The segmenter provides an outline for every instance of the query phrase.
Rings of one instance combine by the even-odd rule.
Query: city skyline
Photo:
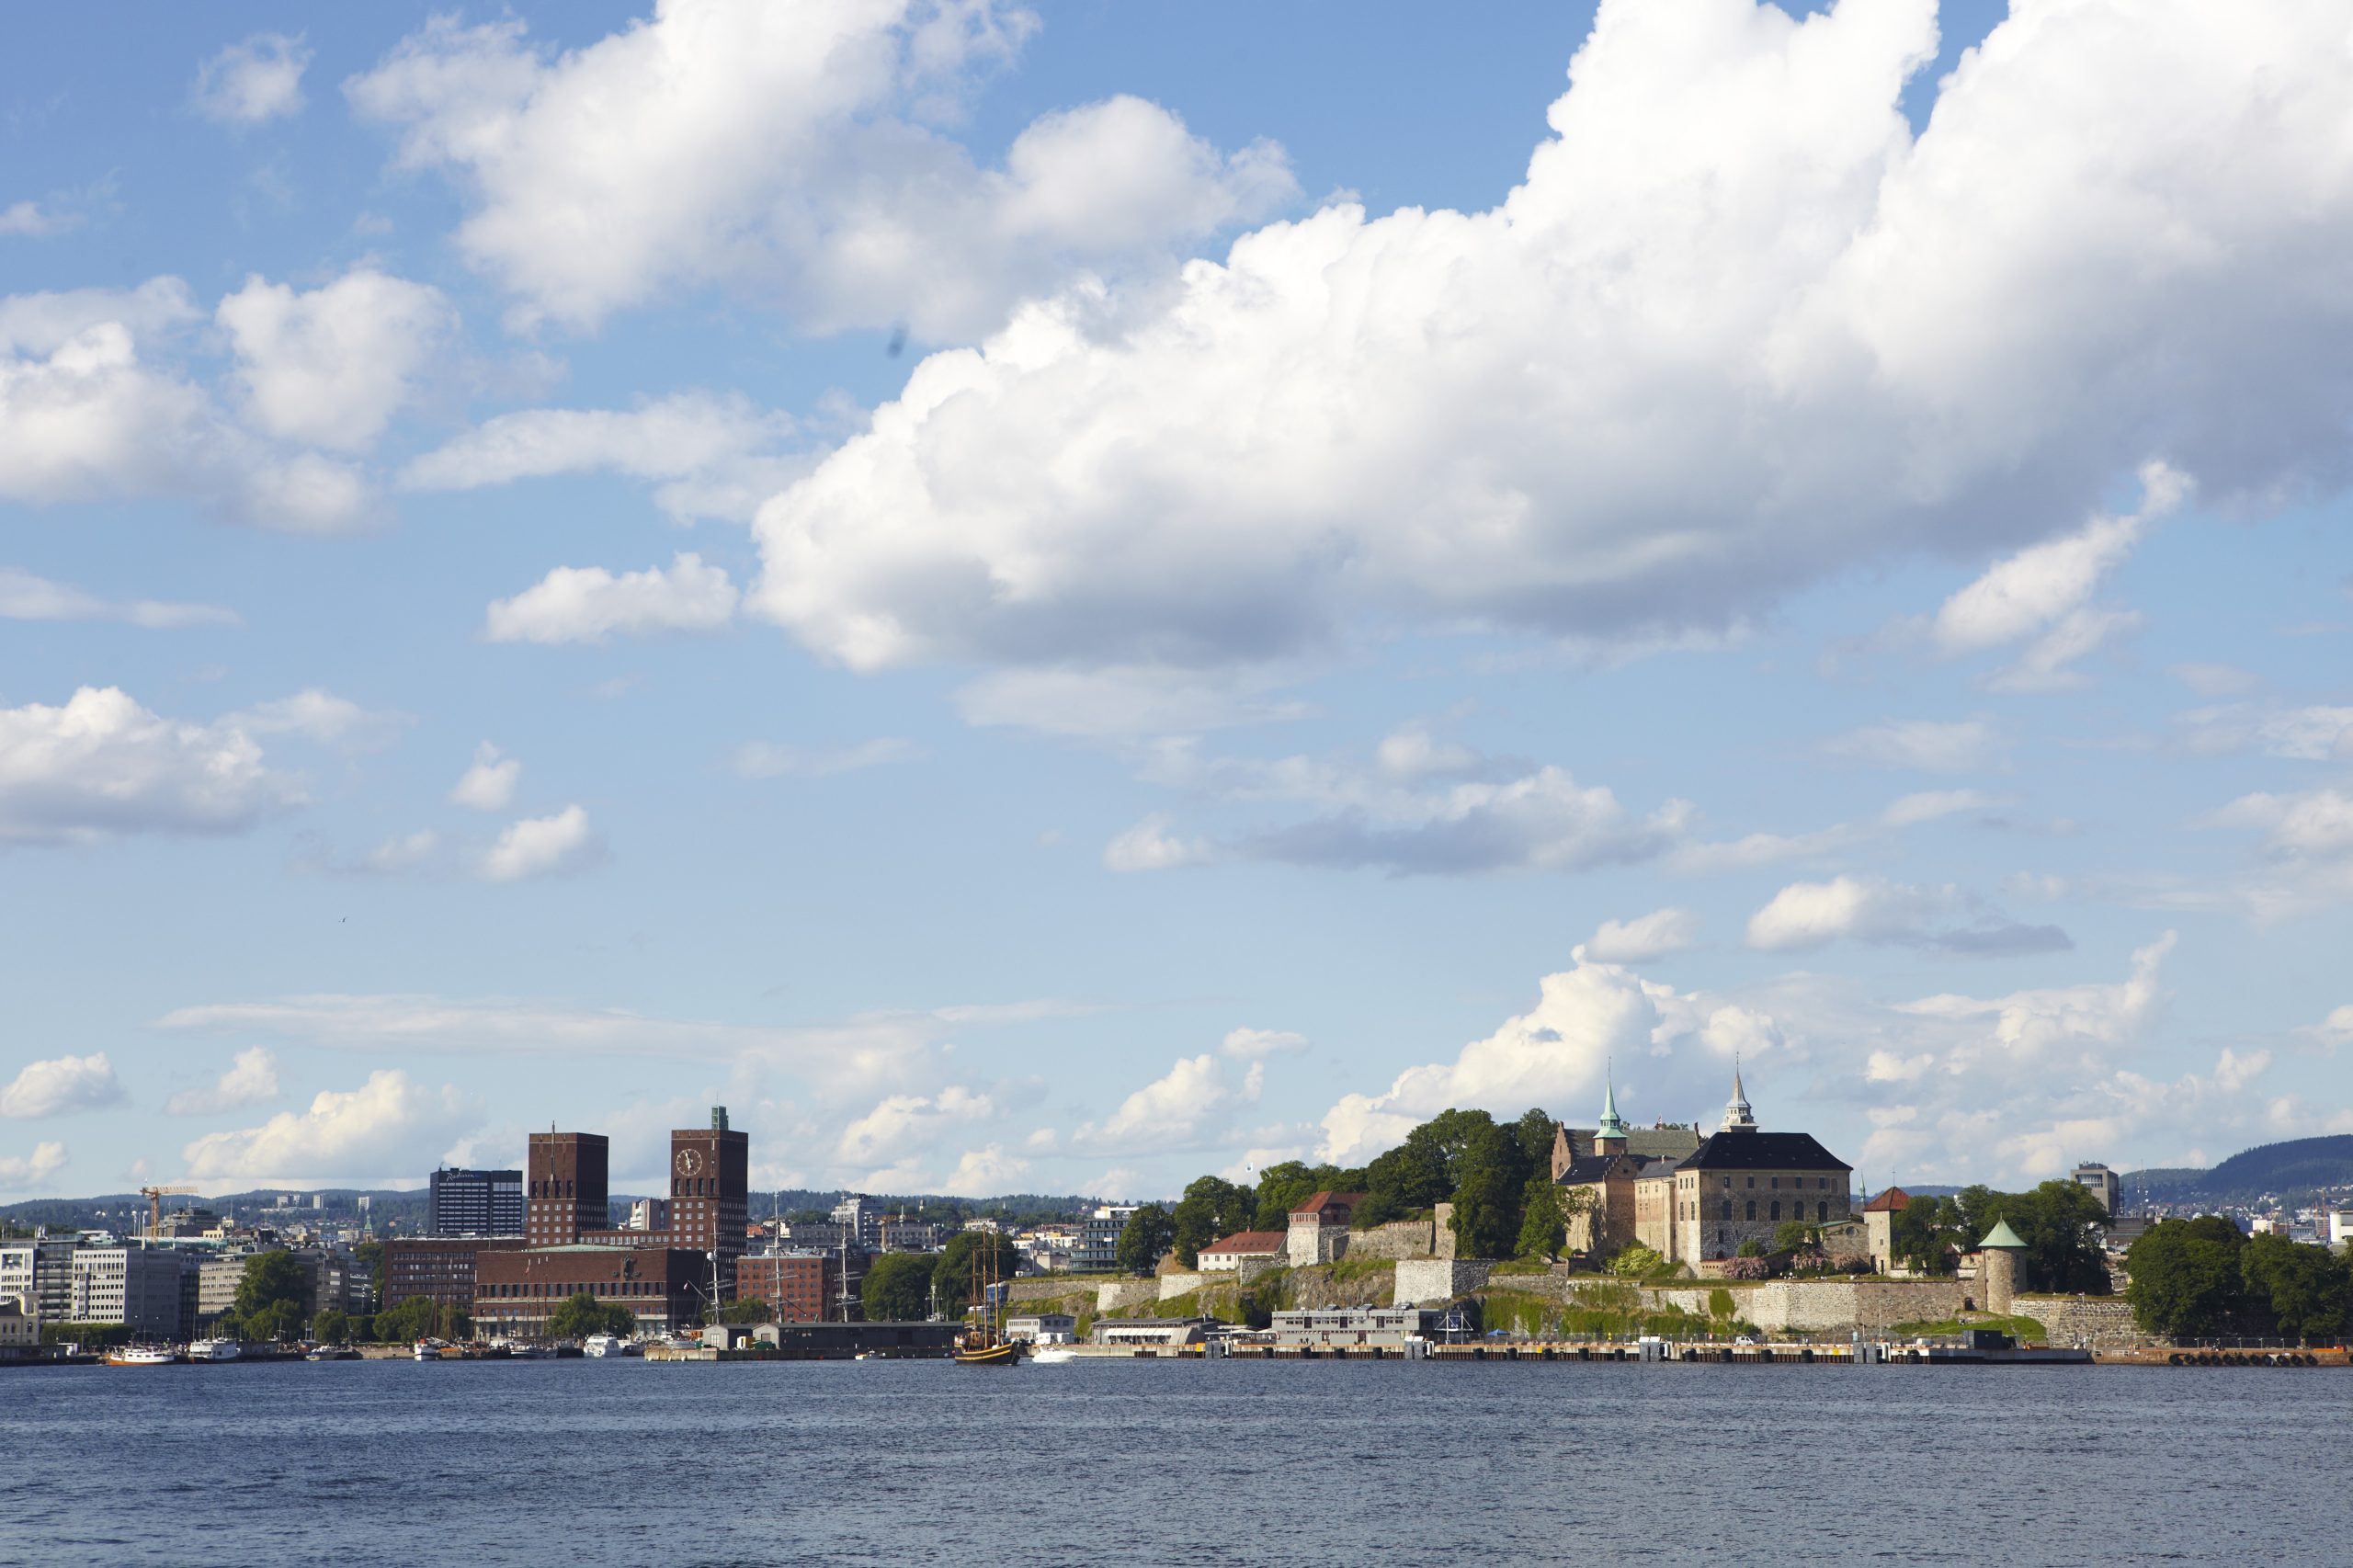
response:
[[[1589,1123],[1609,1083],[1628,1123],[1714,1121],[1737,1060],[1765,1128],[1815,1132],[1873,1188],[2211,1163],[2256,1143],[2347,1131],[2353,884],[2353,552],[2345,528],[2353,169],[2335,149],[2347,64],[2325,6],[2224,17],[2190,4],[1776,6],[1714,0],[1429,11],[672,2],[465,12],[28,14],[0,146],[0,936],[14,957],[0,1076],[0,1201],[193,1181],[211,1189],[420,1187],[436,1165],[518,1170],[542,1125],[608,1134],[613,1192],[662,1193],[671,1133],[727,1105],[762,1189],[1156,1196],[1293,1157],[1354,1166],[1449,1105]]]

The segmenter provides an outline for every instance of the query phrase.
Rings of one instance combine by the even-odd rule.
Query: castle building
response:
[[[1677,1155],[1639,1153],[1633,1146],[1636,1134],[1618,1116],[1611,1085],[1587,1154],[1578,1155],[1565,1131],[1555,1138],[1555,1180],[1563,1187],[1564,1209],[1576,1210],[1569,1228],[1570,1247],[1597,1253],[1634,1241],[1702,1274],[1715,1272],[1747,1242],[1771,1248],[1777,1230],[1790,1220],[1833,1225],[1849,1220],[1849,1168],[1807,1133],[1763,1131],[1758,1126],[1736,1066],[1733,1096],[1718,1131],[1702,1140],[1689,1130],[1678,1130],[1697,1142]],[[1563,1142],[1572,1150],[1565,1164],[1561,1158]]]

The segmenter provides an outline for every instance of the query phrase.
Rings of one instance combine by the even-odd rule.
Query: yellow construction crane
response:
[[[175,1184],[171,1185],[141,1187],[140,1195],[148,1199],[151,1206],[151,1218],[148,1234],[152,1238],[159,1233],[161,1199],[165,1195],[196,1194],[200,1190],[194,1185]]]

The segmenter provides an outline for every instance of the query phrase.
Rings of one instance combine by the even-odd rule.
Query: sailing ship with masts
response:
[[[968,1326],[954,1342],[953,1359],[961,1365],[1011,1367],[1019,1364],[1024,1349],[1022,1342],[1006,1338],[1002,1331],[1002,1308],[997,1299],[1002,1283],[1000,1250],[994,1236],[971,1250],[972,1294]]]

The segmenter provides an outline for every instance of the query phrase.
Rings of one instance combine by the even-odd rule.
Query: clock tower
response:
[[[732,1272],[732,1260],[745,1252],[748,1190],[748,1139],[745,1133],[729,1129],[725,1107],[713,1107],[708,1129],[681,1129],[672,1132],[670,1169],[670,1244],[720,1253]]]

